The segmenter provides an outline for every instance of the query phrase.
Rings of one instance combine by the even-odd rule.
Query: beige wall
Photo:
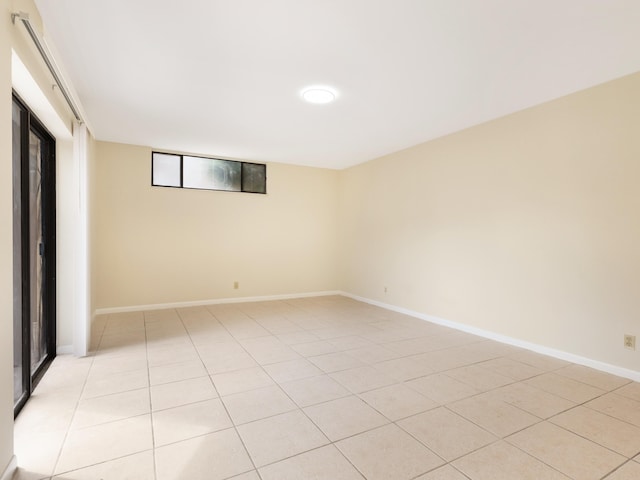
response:
[[[13,328],[12,229],[8,228],[12,223],[12,160],[11,133],[12,129],[11,104],[11,39],[9,34],[11,26],[9,7],[4,1],[0,10],[0,225],[4,225],[0,230],[0,387],[0,447],[0,476],[4,471],[13,456],[13,370]]]
[[[93,261],[96,292],[95,305],[97,309],[240,297],[264,296],[334,290],[338,283],[336,273],[337,171],[279,164],[268,164],[268,195],[151,187],[151,148],[97,142],[95,173],[98,180],[93,199]],[[234,280],[239,282],[239,290],[233,290]]]
[[[640,335],[640,115],[640,73],[345,170],[341,174],[340,205],[342,288],[353,294],[640,372],[640,352],[623,349],[623,334]]]

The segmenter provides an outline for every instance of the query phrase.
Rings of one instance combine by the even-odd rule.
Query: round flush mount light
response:
[[[317,104],[325,104],[333,102],[337,97],[337,92],[333,88],[325,86],[314,85],[305,88],[301,91],[301,95],[304,100],[310,103]]]

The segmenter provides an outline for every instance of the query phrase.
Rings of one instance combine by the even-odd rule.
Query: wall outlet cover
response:
[[[624,347],[630,349],[635,350],[636,344],[636,337],[633,335],[625,335],[624,338]]]

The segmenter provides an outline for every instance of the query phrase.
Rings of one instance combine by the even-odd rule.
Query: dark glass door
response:
[[[14,317],[14,413],[18,413],[55,356],[55,190],[55,141],[22,101],[14,94],[13,103],[13,187]]]

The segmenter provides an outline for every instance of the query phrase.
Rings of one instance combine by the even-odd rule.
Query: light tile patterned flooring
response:
[[[58,357],[17,420],[15,432],[21,479],[96,480],[258,480],[335,480],[368,479],[471,480],[640,479],[640,384],[628,380],[495,342],[341,297],[321,297],[286,301],[223,305],[100,316],[94,329],[95,354],[86,358]]]

